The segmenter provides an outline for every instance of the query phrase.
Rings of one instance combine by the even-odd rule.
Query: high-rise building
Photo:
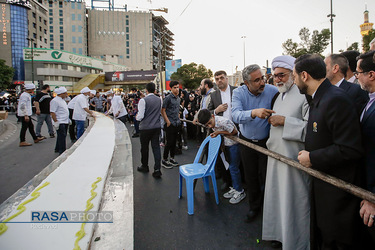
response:
[[[59,1],[55,0],[51,1],[47,0],[43,0],[44,5],[48,7],[48,21],[49,43],[48,48],[62,50],[83,55],[87,55],[87,43],[86,20],[86,5],[84,1],[80,0]]]
[[[103,60],[124,65],[133,70],[147,70],[158,69],[159,53],[161,60],[161,69],[164,69],[165,61],[173,58],[173,33],[165,26],[169,23],[161,16],[155,16],[150,12],[120,11],[113,11],[92,9],[88,11],[88,54],[92,57],[99,58]]]
[[[33,46],[35,48],[48,48],[48,36],[47,13],[47,8],[42,4],[42,0],[30,0],[31,8],[28,12],[28,41],[29,39],[28,45],[29,47]]]

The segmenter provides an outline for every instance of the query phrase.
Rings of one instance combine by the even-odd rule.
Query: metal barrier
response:
[[[230,136],[224,135],[228,138],[241,144],[251,148],[261,153],[273,158],[286,164],[290,166],[298,169],[305,172],[310,175],[325,182],[335,186],[352,194],[362,199],[375,203],[375,194],[362,188],[346,182],[340,179],[311,168],[307,168],[302,165],[298,162],[292,159],[280,154],[270,150],[264,148],[244,140],[234,136]],[[181,119],[181,121],[191,123],[200,126],[205,127],[204,125],[199,123],[195,123],[189,120]]]

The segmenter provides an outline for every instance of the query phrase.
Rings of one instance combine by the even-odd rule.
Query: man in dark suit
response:
[[[362,88],[367,91],[368,91],[370,99],[366,105],[360,117],[361,122],[363,143],[365,151],[365,163],[366,189],[374,193],[375,193],[375,62],[373,58],[375,53],[375,51],[370,51],[370,52],[360,55],[357,64],[356,75]],[[364,224],[368,226],[368,232],[370,233],[372,240],[372,246],[375,242],[375,227],[374,229],[375,204],[364,200],[361,203],[361,207],[360,214],[363,219]]]
[[[357,62],[357,58],[360,54],[358,51],[354,50],[348,50],[350,51],[345,51],[340,54],[344,56],[347,58],[349,64],[348,71],[347,69],[345,80],[346,80],[353,83],[358,84],[358,80],[355,76],[354,73],[356,70]]]
[[[363,109],[369,98],[367,92],[361,89],[360,85],[349,82],[345,80],[346,73],[349,67],[348,61],[346,57],[340,54],[331,54],[330,56],[326,57],[324,61],[326,65],[326,78],[334,85],[341,88],[347,93],[355,105],[358,115],[360,115]]]
[[[363,154],[360,126],[357,113],[348,95],[341,89],[334,86],[326,78],[326,67],[322,58],[318,55],[311,55],[307,54],[299,57],[295,62],[294,75],[296,83],[301,93],[312,96],[312,102],[310,107],[305,144],[306,149],[299,152],[298,159],[300,163],[306,167],[313,168],[356,185],[361,185],[360,166],[360,160]],[[313,247],[317,246],[323,249],[355,249],[358,237],[358,229],[360,225],[360,218],[358,214],[358,205],[359,199],[343,190],[313,177],[312,184],[312,239]]]
[[[234,87],[228,84],[228,78],[226,72],[222,70],[215,72],[214,77],[218,90],[211,93],[211,98],[207,108],[211,113],[215,115],[222,116],[232,121],[231,108],[232,96]],[[224,182],[221,188],[222,190],[226,190],[231,184],[231,177],[229,171],[225,169],[225,168],[221,160],[218,160],[216,168],[217,168],[218,176],[222,176],[223,182]]]

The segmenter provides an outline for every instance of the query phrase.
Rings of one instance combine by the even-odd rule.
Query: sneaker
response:
[[[136,133],[132,135],[132,138],[136,138],[140,136],[138,135],[140,134]]]
[[[173,165],[167,160],[162,160],[162,166],[165,168],[169,169],[173,168]]]
[[[229,201],[231,204],[236,204],[240,202],[246,197],[246,194],[243,189],[242,192],[236,191],[235,189],[235,192],[233,196]]]
[[[230,187],[230,190],[228,192],[224,193],[223,197],[228,199],[232,198],[236,191],[233,187]]]
[[[180,164],[173,159],[174,158],[170,158],[169,161],[170,165],[171,163],[173,167],[176,167]]]
[[[160,170],[161,169],[158,169],[154,171],[152,175],[154,178],[160,178],[162,174]]]
[[[55,134],[50,134],[50,138],[55,138]]]
[[[137,171],[145,173],[149,172],[149,168],[148,167],[140,166],[138,168],[137,166]]]
[[[41,140],[48,139],[46,137],[42,136],[37,136],[37,139]]]
[[[43,140],[44,139],[38,138],[34,140],[34,143],[37,143]]]
[[[188,146],[182,146],[183,151],[184,150],[188,150]]]

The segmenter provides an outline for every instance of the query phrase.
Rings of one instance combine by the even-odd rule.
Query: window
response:
[[[39,29],[41,33],[42,30],[42,27],[40,25]]]
[[[63,10],[59,10],[59,16],[62,17],[63,15]]]
[[[129,25],[129,20],[127,18],[126,23],[126,25]]]
[[[52,33],[50,36],[50,41],[54,41],[54,37]]]
[[[42,41],[42,36],[40,36],[40,41]]]
[[[32,14],[33,18],[36,18],[36,13],[34,11]]]
[[[127,59],[131,58],[129,57],[131,56],[126,56]]]
[[[77,17],[78,21],[81,21],[81,13],[80,15],[79,13]]]
[[[69,77],[65,76],[63,76],[63,81],[69,81]]]
[[[61,67],[61,69],[67,70],[68,68],[69,67],[65,64],[62,64]]]
[[[129,47],[129,41],[126,41],[126,47]]]
[[[44,34],[47,34],[47,30],[45,28],[44,30]]]
[[[82,32],[82,26],[79,25],[78,28],[78,32]]]
[[[126,31],[128,34],[129,30],[129,27],[126,27]]]
[[[53,2],[51,0],[49,3],[49,7],[52,8],[53,6]]]
[[[71,2],[71,8],[74,9],[75,9],[75,2]]]
[[[78,37],[78,43],[82,44],[82,37]]]
[[[130,53],[130,51],[128,47],[126,50],[126,54],[129,55]]]
[[[62,2],[59,2],[59,8],[62,8],[63,7]]]
[[[129,40],[129,34],[126,34],[126,39]]]
[[[78,2],[77,5],[77,9],[79,9],[80,11],[81,7],[81,3]]]
[[[39,20],[39,22],[42,22],[42,19],[40,15]]]
[[[63,26],[60,26],[60,33],[61,33],[65,32],[63,30]]]
[[[76,48],[73,48],[73,53],[77,53]]]
[[[37,48],[37,44],[35,42],[34,44],[34,48]]]
[[[45,38],[44,38],[44,43],[48,44],[47,43],[47,39]]]
[[[36,23],[33,22],[33,28],[36,28]]]
[[[75,19],[75,14],[72,14],[71,20],[74,21]]]
[[[49,16],[53,16],[53,9],[49,9]]]
[[[72,38],[72,43],[76,43],[76,37],[74,35]]]
[[[50,33],[53,33],[53,26],[50,26]]]
[[[47,25],[47,20],[44,20],[44,25]]]
[[[63,18],[59,18],[59,24],[62,25],[63,25]]]
[[[75,25],[72,25],[72,32],[75,32]]]
[[[49,24],[53,24],[53,17],[50,17],[49,20]]]
[[[60,41],[63,42],[64,40],[64,36],[62,35],[60,35]]]
[[[81,48],[79,48],[79,52],[78,53],[82,55],[83,53],[83,49]]]
[[[33,33],[33,37],[35,40],[37,36],[36,33]]]
[[[62,43],[60,43],[60,50],[64,50],[64,44]]]

